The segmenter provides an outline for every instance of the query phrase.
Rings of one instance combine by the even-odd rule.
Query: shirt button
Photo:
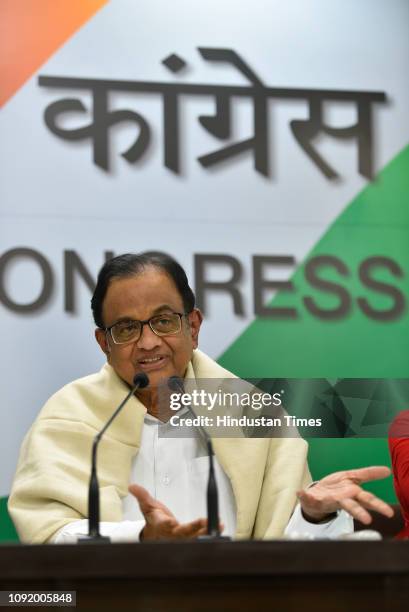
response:
[[[170,479],[168,475],[165,475],[163,479],[163,483],[166,487],[167,486],[170,484]]]

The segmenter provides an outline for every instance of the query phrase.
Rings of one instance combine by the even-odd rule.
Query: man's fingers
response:
[[[390,475],[391,471],[389,467],[385,466],[369,466],[371,467],[357,468],[359,469],[348,470],[345,472],[345,476],[358,483],[361,483],[384,478]]]
[[[386,516],[390,518],[393,516],[394,512],[391,506],[390,506],[382,500],[378,498],[370,492],[363,490],[361,490],[359,494],[355,497],[359,502],[368,509],[375,511]]]
[[[176,521],[176,520],[173,514],[163,503],[156,499],[152,497],[148,491],[142,487],[135,484],[133,484],[128,487],[128,489],[136,498],[139,504],[142,513],[144,514],[145,518],[154,511],[161,511],[161,514],[165,516],[170,517]]]
[[[345,510],[354,518],[367,525],[372,522],[372,518],[370,514],[358,502],[354,499],[347,498],[340,501],[340,507]]]
[[[185,524],[179,525],[173,529],[173,536],[180,538],[193,538],[199,535],[205,535],[207,528],[207,519],[199,519]]]
[[[159,508],[149,511],[145,516],[146,521],[160,529],[170,530],[178,526],[178,522],[174,516],[165,513],[162,509]]]
[[[372,521],[371,516],[367,510],[375,511],[389,518],[393,516],[393,509],[386,503],[371,493],[362,489],[356,483],[351,485],[340,487],[338,491],[335,489],[321,490],[319,486],[303,491],[298,491],[297,495],[303,507],[303,511],[312,516],[318,515],[324,512],[329,513],[339,508],[343,508],[347,511],[355,518],[367,525]]]
[[[184,538],[194,538],[205,534],[207,530],[207,523],[206,519],[200,519],[184,524],[180,525],[177,520],[168,508],[163,504],[151,496],[149,492],[144,488],[132,483],[129,487],[129,491],[138,501],[141,511],[144,515],[147,524],[143,531],[143,539],[161,539]]]
[[[128,489],[136,498],[140,507],[140,508],[146,519],[150,515],[155,511],[160,512],[160,516],[169,517],[173,519],[173,523],[177,521],[171,511],[162,503],[156,499],[152,497],[148,491],[144,488],[135,484],[131,484]]]
[[[157,507],[156,501],[150,494],[146,489],[136,484],[131,484],[128,488],[129,492],[136,498],[140,507],[141,511],[144,515],[156,507]]]
[[[369,524],[372,522],[372,518],[370,514],[367,510],[372,510],[380,513],[390,518],[392,517],[394,513],[392,508],[387,504],[369,492],[361,490],[357,496],[354,499],[350,498],[345,498],[340,501],[340,506],[350,514],[354,518],[365,524]]]

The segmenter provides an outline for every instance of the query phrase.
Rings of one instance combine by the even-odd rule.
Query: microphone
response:
[[[214,452],[211,439],[206,430],[199,424],[198,429],[200,435],[206,446],[209,460],[209,469],[207,491],[207,535],[198,539],[218,539],[229,540],[230,538],[226,536],[221,536],[219,528],[218,495],[217,483],[215,475],[213,458]],[[168,379],[168,387],[173,391],[180,393],[184,393],[183,381],[177,376],[173,376]],[[194,418],[198,417],[190,404],[187,408]]]
[[[137,389],[142,389],[149,385],[149,380],[145,372],[134,375],[132,388],[101,430],[94,438],[92,449],[92,463],[88,497],[88,517],[89,532],[83,542],[103,542],[110,541],[109,537],[101,535],[99,530],[100,516],[99,487],[96,464],[97,460],[97,453],[98,445],[104,433]]]

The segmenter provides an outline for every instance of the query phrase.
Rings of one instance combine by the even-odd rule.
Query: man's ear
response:
[[[108,361],[109,361],[111,349],[109,343],[107,335],[107,333],[103,330],[99,328],[98,327],[95,331],[95,337],[101,349],[107,357]]]
[[[195,307],[192,312],[188,316],[189,326],[193,344],[193,348],[196,349],[198,345],[198,340],[200,328],[201,324],[203,320],[203,316],[200,310]]]

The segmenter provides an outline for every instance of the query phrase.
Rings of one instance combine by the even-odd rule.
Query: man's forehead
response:
[[[118,278],[112,280],[109,286],[104,300],[103,307],[104,313],[107,315],[114,312],[123,315],[118,311],[136,309],[144,311],[143,317],[147,316],[147,310],[149,316],[164,309],[179,310],[183,304],[182,298],[172,278],[166,273],[156,269],[152,269],[130,277]]]

